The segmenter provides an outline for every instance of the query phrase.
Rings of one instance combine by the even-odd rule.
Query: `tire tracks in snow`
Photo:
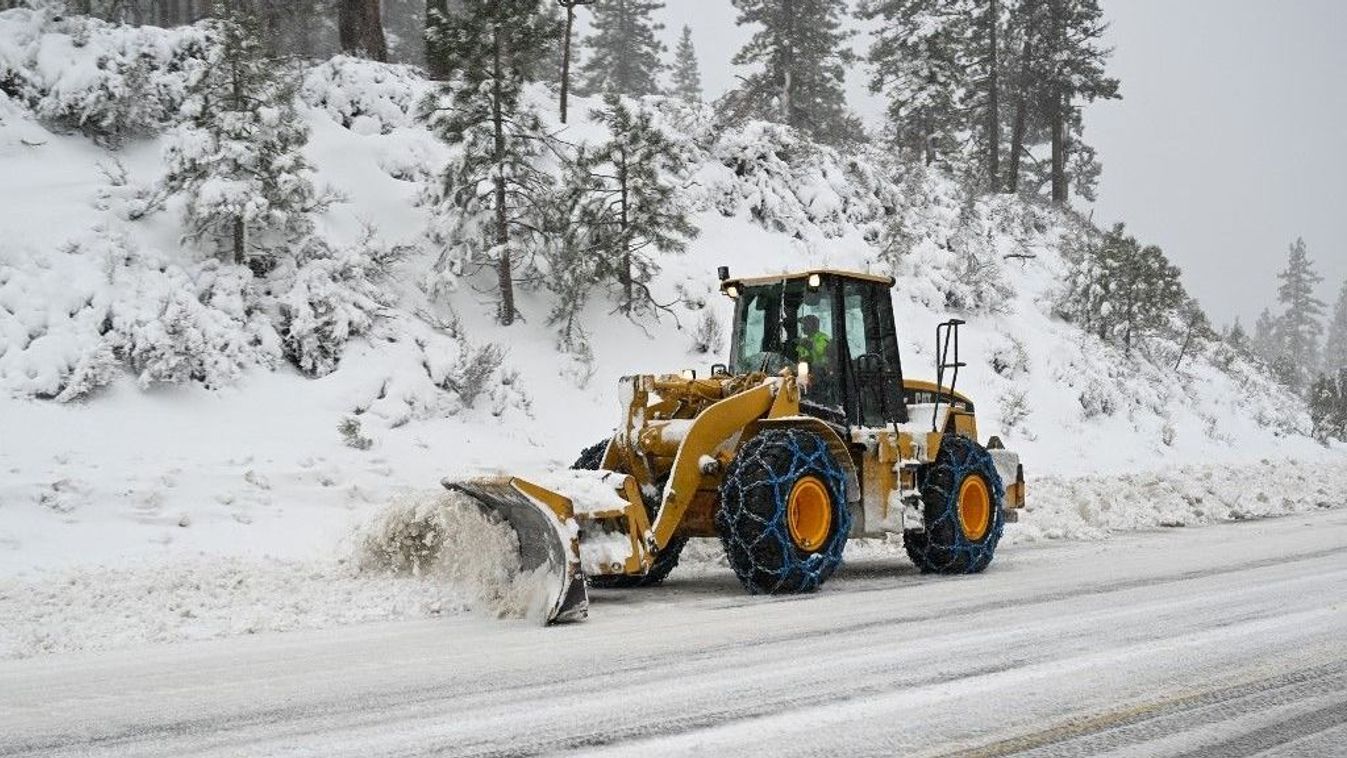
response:
[[[1048,729],[992,743],[983,747],[946,754],[979,758],[1015,755],[1023,758],[1098,754],[1168,738],[1203,727],[1233,721],[1251,714],[1315,699],[1327,699],[1328,705],[1285,715],[1268,725],[1253,728],[1195,749],[1174,754],[1182,758],[1248,757],[1292,741],[1347,724],[1347,662],[1340,661],[1289,672],[1193,694],[1140,703],[1112,711],[1073,719]]]

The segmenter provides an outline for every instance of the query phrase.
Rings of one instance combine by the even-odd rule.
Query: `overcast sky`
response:
[[[1276,278],[1293,238],[1303,236],[1324,280],[1320,297],[1331,305],[1347,276],[1347,0],[1101,0],[1110,26],[1111,71],[1121,79],[1124,99],[1087,108],[1087,138],[1098,148],[1105,167],[1094,217],[1105,224],[1122,219],[1141,240],[1161,245],[1184,272],[1185,282],[1219,324],[1240,316],[1248,326],[1264,306],[1275,305]],[[672,51],[683,24],[691,25],[708,96],[715,97],[737,83],[730,59],[753,31],[735,26],[736,13],[729,0],[670,0],[662,13],[664,40]],[[870,121],[880,116],[882,104],[866,92],[864,73],[858,65],[847,80],[852,106]],[[867,44],[863,34],[855,44],[859,52]]]

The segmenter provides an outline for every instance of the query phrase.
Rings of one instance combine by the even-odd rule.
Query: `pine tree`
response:
[[[1213,338],[1214,334],[1210,321],[1196,299],[1192,298],[1185,298],[1178,309],[1178,319],[1180,326],[1181,347],[1175,366],[1176,370],[1180,368],[1185,357],[1197,352],[1201,343]]]
[[[448,0],[425,0],[424,23],[424,36],[423,47],[428,76],[433,80],[443,81],[449,78],[451,72],[447,67],[453,63],[457,56],[444,48],[449,42],[441,37],[443,30],[447,28],[449,11]]]
[[[1275,364],[1280,358],[1283,352],[1277,320],[1271,313],[1269,309],[1264,308],[1255,323],[1251,346],[1253,352],[1269,365]]]
[[[183,110],[188,119],[171,135],[164,154],[165,172],[160,191],[185,196],[184,213],[189,238],[210,243],[236,263],[250,263],[258,270],[268,269],[267,254],[310,235],[314,226],[311,216],[330,202],[315,190],[311,170],[302,153],[309,131],[293,109],[297,77],[288,76],[272,61],[262,57],[255,18],[238,16],[208,23],[219,42],[191,82]]]
[[[1061,310],[1063,315],[1106,341],[1120,343],[1128,355],[1145,335],[1165,329],[1176,315],[1186,299],[1178,268],[1172,265],[1157,246],[1143,246],[1133,237],[1127,234],[1122,224],[1117,224],[1096,244],[1076,253],[1066,299]],[[1197,328],[1197,321],[1194,315],[1189,321]]]
[[[499,297],[497,319],[503,325],[512,324],[516,316],[514,289],[517,267],[527,268],[546,232],[544,216],[551,178],[535,164],[549,144],[538,115],[521,99],[524,84],[537,73],[536,53],[559,40],[560,28],[544,1],[460,0],[456,11],[435,13],[427,40],[436,68],[452,76],[422,107],[422,117],[442,140],[459,147],[457,158],[445,169],[442,184],[431,198],[451,221],[440,266],[455,272],[495,268]]]
[[[1252,349],[1249,337],[1240,320],[1237,316],[1233,323],[1225,332],[1222,336],[1222,340],[1234,350],[1241,354],[1248,354]]]
[[[605,0],[593,6],[593,32],[584,40],[590,56],[580,68],[579,91],[588,94],[613,94],[637,96],[659,93],[658,76],[662,67],[661,57],[666,49],[655,34],[664,27],[652,19],[652,14],[664,7],[664,3],[656,0]]]
[[[1347,441],[1347,369],[1336,374],[1320,375],[1310,384],[1306,398],[1307,407],[1311,418],[1313,436],[1322,441],[1332,438]]]
[[[1323,365],[1326,371],[1332,374],[1342,370],[1347,370],[1347,282],[1344,282],[1335,305],[1331,322],[1328,327],[1325,345]]]
[[[859,13],[863,19],[881,21],[867,55],[871,73],[869,84],[870,92],[887,95],[889,140],[906,158],[930,164],[939,159],[949,159],[957,152],[961,141],[959,132],[966,124],[957,106],[966,87],[965,58],[963,47],[972,18],[963,0],[951,4],[938,0],[886,0],[861,4]]]
[[[1120,97],[1118,79],[1107,76],[1105,66],[1110,50],[1101,44],[1107,26],[1097,0],[1029,0],[1046,13],[1045,32],[1040,49],[1042,63],[1034,66],[1041,74],[1034,94],[1047,125],[1051,147],[1050,175],[1051,197],[1056,203],[1065,204],[1069,198],[1070,164],[1082,148],[1081,135],[1084,126],[1077,103]]]
[[[697,233],[668,178],[686,169],[686,159],[654,124],[650,113],[644,110],[634,111],[615,95],[606,96],[603,109],[591,115],[610,130],[611,138],[580,159],[585,178],[579,208],[580,222],[593,239],[593,250],[597,255],[596,276],[618,284],[621,311],[628,315],[658,307],[647,286],[658,270],[655,254],[682,252]]]
[[[1321,320],[1325,304],[1314,296],[1314,289],[1323,279],[1314,270],[1303,239],[1298,238],[1289,248],[1287,268],[1279,274],[1280,283],[1277,300],[1286,308],[1279,322],[1283,357],[1286,363],[1284,371],[1285,379],[1290,387],[1297,391],[1303,390],[1317,368],[1318,340],[1323,333]]]
[[[671,94],[690,104],[702,103],[702,90],[699,65],[693,44],[690,26],[685,25],[676,51],[672,74],[673,85]]]
[[[846,6],[829,0],[731,0],[740,13],[736,23],[762,26],[733,58],[734,65],[761,65],[762,69],[750,75],[738,89],[728,94],[720,106],[732,119],[757,118],[784,123],[823,143],[842,143],[864,138],[859,121],[847,108],[843,87],[846,67],[856,59],[853,52],[844,45],[853,34],[841,27]]]

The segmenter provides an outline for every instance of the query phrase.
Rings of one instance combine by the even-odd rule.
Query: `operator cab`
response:
[[[788,367],[800,377],[802,410],[839,426],[881,427],[891,422],[908,421],[902,394],[903,380],[890,294],[895,279],[866,274],[819,270],[778,276],[722,280],[721,290],[736,301],[729,371],[738,374],[761,372],[775,375]]]

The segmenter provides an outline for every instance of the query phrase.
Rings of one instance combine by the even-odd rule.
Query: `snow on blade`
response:
[[[488,517],[473,498],[461,492],[427,492],[408,496],[391,504],[365,528],[360,544],[360,567],[365,572],[403,574],[453,584],[478,600],[480,607],[501,618],[525,618],[540,621],[552,594],[551,583],[555,580],[545,566],[525,573],[519,566],[519,540],[509,524]]]

